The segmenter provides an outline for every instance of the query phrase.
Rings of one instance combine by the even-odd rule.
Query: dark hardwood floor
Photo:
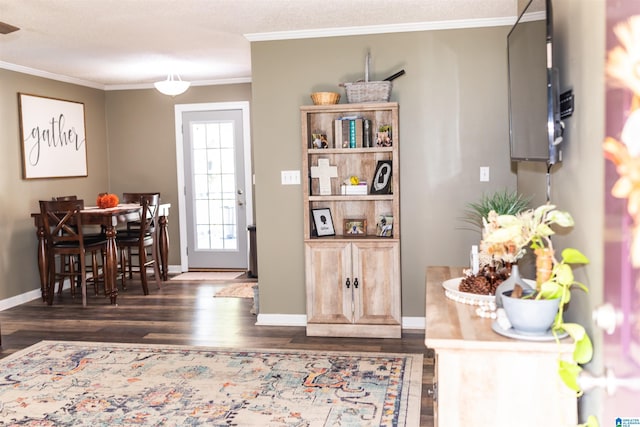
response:
[[[256,316],[250,313],[253,300],[244,298],[213,298],[214,293],[224,285],[212,282],[170,281],[163,283],[162,289],[156,289],[154,282],[150,282],[150,295],[144,297],[139,281],[130,282],[126,291],[119,290],[118,306],[111,306],[107,297],[93,295],[93,288],[89,289],[88,306],[83,309],[79,292],[73,300],[68,289],[55,297],[53,306],[48,306],[39,299],[0,312],[1,358],[43,340],[125,342],[209,346],[213,347],[293,349],[418,353],[424,354],[422,389],[421,420],[420,426],[433,427],[433,402],[426,392],[433,379],[433,352],[424,347],[424,333],[420,331],[404,331],[401,339],[375,339],[307,337],[304,327],[287,327],[255,326]]]

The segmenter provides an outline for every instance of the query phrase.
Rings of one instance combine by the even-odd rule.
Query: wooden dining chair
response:
[[[121,277],[123,289],[126,289],[126,278],[132,279],[134,272],[139,273],[144,295],[149,295],[147,269],[152,266],[157,287],[161,288],[161,281],[159,269],[158,240],[157,236],[159,203],[160,197],[159,193],[136,193],[137,197],[131,194],[135,193],[125,193],[123,197],[124,203],[130,203],[139,202],[141,207],[140,221],[129,222],[126,229],[118,230],[116,237],[117,244],[120,249],[120,255]],[[134,264],[134,257],[139,263]]]
[[[76,280],[80,277],[83,307],[87,304],[86,290],[87,278],[86,257],[89,253],[92,257],[93,279],[97,280],[99,274],[98,269],[97,254],[106,251],[107,240],[101,236],[84,236],[83,231],[81,211],[85,205],[82,200],[47,201],[42,199],[39,203],[45,235],[48,267],[49,273],[47,282],[48,292],[48,302],[50,306],[53,302],[55,284],[57,280],[69,279],[72,295],[75,296]],[[76,272],[76,262],[69,262],[65,268],[65,257],[73,257],[77,259],[79,266]],[[56,261],[56,258],[60,258],[60,267]]]
[[[97,263],[97,254],[95,251],[91,251],[91,261],[90,265],[86,265],[86,269],[87,273],[91,273],[91,279],[88,278],[87,281],[93,283],[94,287],[94,291],[96,295],[98,294],[99,284],[104,280],[104,275],[98,273],[101,271]],[[93,226],[91,230],[83,229],[83,236],[85,239],[90,238],[106,238],[103,226],[100,230],[95,230]],[[64,256],[63,268],[69,271],[69,262],[76,261],[76,267],[79,268],[79,261],[76,257],[68,256]],[[78,199],[77,195],[67,195],[65,196],[54,196],[51,200],[58,201],[77,201]],[[58,288],[58,294],[62,294],[64,283],[64,277],[61,277]],[[105,255],[103,251],[100,258],[101,260],[101,265],[104,265],[103,261]],[[75,295],[75,289],[71,289],[72,295]],[[84,202],[82,208],[84,210]],[[78,282],[80,277],[78,274]]]

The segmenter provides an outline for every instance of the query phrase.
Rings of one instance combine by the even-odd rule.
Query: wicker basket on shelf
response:
[[[392,87],[392,83],[389,81],[373,81],[371,82],[366,82],[344,83],[348,103],[379,102],[389,102]]]
[[[339,93],[331,92],[315,92],[310,95],[314,105],[328,105],[337,104],[341,97]]]
[[[348,103],[381,102],[389,102],[392,86],[392,82],[387,80],[383,81],[369,81],[369,73],[371,57],[368,52],[365,59],[365,80],[352,83],[345,83],[341,84],[345,89]]]

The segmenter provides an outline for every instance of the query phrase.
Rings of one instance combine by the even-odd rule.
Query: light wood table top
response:
[[[558,353],[559,349],[554,340],[548,341],[529,341],[510,338],[500,335],[492,330],[493,319],[479,317],[476,313],[477,306],[456,302],[446,297],[442,283],[446,280],[463,276],[463,267],[437,266],[429,266],[426,272],[426,303],[425,326],[425,345],[430,348],[501,350],[531,350]],[[566,338],[560,341],[564,351],[572,351],[573,344],[570,338]]]

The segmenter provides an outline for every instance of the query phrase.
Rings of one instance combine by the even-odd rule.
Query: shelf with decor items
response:
[[[304,233],[307,298],[307,335],[314,336],[375,337],[401,337],[400,211],[398,103],[385,103],[342,104],[309,106],[301,107]]]

